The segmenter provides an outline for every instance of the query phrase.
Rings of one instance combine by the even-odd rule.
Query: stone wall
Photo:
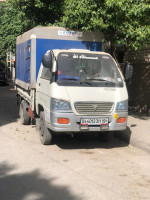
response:
[[[128,83],[129,101],[129,105],[131,110],[137,113],[140,113],[150,115],[150,46],[148,46],[148,47],[139,51],[135,52],[129,52],[127,56],[126,55],[126,60],[128,60],[133,66],[134,70],[133,77],[131,80],[132,81]]]

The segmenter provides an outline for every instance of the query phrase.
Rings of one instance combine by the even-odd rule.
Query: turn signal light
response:
[[[126,122],[126,118],[124,117],[117,119],[117,123],[125,123]]]
[[[58,118],[57,121],[58,124],[69,124],[69,119],[65,118]]]

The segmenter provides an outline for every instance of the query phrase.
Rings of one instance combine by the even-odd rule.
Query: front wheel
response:
[[[52,134],[48,128],[47,129],[45,120],[44,111],[40,113],[40,118],[39,127],[40,139],[42,144],[44,145],[48,145],[52,143]]]

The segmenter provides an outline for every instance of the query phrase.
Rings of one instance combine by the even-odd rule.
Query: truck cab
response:
[[[74,49],[67,50],[49,50],[43,57],[37,81],[36,100],[36,109],[40,116],[41,109],[42,107],[43,113],[42,120],[44,116],[45,123],[49,130],[53,131],[55,133],[74,133],[83,131],[94,132],[100,132],[106,135],[110,132],[113,131],[125,130],[127,125],[128,111],[128,95],[124,78],[114,59],[109,54],[102,52],[93,52],[88,50]]]

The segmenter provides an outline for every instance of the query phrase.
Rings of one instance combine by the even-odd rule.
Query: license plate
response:
[[[88,118],[86,119],[82,118],[81,121],[81,125],[107,125],[108,123],[108,118],[97,118],[99,119],[95,118]]]

